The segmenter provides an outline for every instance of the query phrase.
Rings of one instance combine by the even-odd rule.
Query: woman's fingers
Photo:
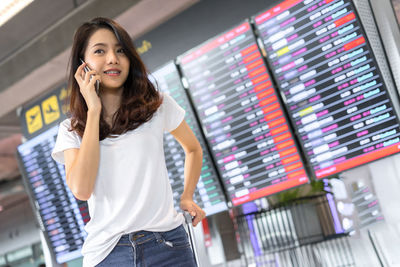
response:
[[[101,110],[102,105],[99,97],[96,93],[96,85],[95,87],[96,80],[100,80],[100,76],[93,70],[86,72],[84,68],[86,65],[86,63],[82,63],[77,69],[74,76],[79,86],[79,90],[85,101],[87,106],[88,110]]]
[[[101,83],[100,76],[101,75],[99,75],[95,74],[97,75],[92,75],[92,76],[89,81],[90,88],[92,88],[92,85],[93,87],[95,83],[98,79]]]
[[[194,212],[195,212],[194,218],[192,224],[193,222],[193,226],[195,226],[201,221],[204,219],[206,214],[205,213],[199,206],[195,204],[194,206],[195,210]]]
[[[91,79],[89,78],[97,74],[96,71],[92,70],[88,72],[85,71],[84,68],[86,65],[86,63],[83,63],[78,67],[76,72],[74,76],[79,85],[81,89],[85,85],[83,84],[88,84]]]
[[[87,72],[84,70],[84,66],[87,64],[83,64],[78,67],[78,68],[74,76],[80,88],[80,91],[86,100],[87,96],[93,92],[96,92],[96,85],[95,87],[96,80],[100,80],[100,75],[97,74],[96,71],[92,70]]]
[[[85,81],[89,83],[91,80],[90,76],[91,77],[92,76],[96,76],[96,75],[98,76],[96,72],[97,71],[92,70],[90,71],[85,73],[84,78]]]
[[[85,65],[83,64],[81,64],[77,69],[77,71],[76,71],[74,76],[75,78],[78,82],[78,83],[82,81],[83,80],[83,76],[82,75],[83,69]]]

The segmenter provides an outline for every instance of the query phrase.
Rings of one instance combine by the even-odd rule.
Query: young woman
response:
[[[70,61],[69,86],[71,90],[70,107],[71,117],[61,123],[56,143],[52,155],[55,160],[65,164],[67,185],[77,199],[87,200],[91,219],[84,228],[88,234],[82,249],[84,267],[101,266],[195,266],[194,260],[183,225],[183,215],[175,211],[163,150],[163,133],[168,130],[182,146],[186,154],[184,170],[185,179],[184,190],[180,200],[180,208],[191,213],[194,227],[205,217],[204,211],[193,202],[193,195],[201,172],[202,150],[198,141],[184,119],[185,112],[169,95],[158,92],[149,80],[147,71],[135,49],[127,32],[113,20],[102,18],[95,18],[89,22],[82,24],[75,33]],[[95,92],[95,82],[100,81],[99,95]],[[85,73],[85,66],[92,70]]]

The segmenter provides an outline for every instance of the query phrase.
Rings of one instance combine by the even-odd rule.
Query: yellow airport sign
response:
[[[42,128],[43,124],[40,107],[39,105],[35,105],[26,112],[25,115],[26,123],[29,134],[31,134],[37,131]]]
[[[57,96],[55,95],[53,95],[51,96],[42,102],[42,108],[45,124],[49,124],[57,120],[60,116],[60,111],[58,103]]]

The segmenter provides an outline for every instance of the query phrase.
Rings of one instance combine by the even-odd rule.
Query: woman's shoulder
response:
[[[168,106],[171,102],[174,102],[173,98],[171,96],[168,92],[161,92],[159,93],[162,100],[161,106],[160,107],[164,106]]]
[[[173,111],[174,107],[176,104],[176,102],[172,96],[167,92],[160,92],[160,96],[162,101],[160,106],[158,109],[159,112],[166,113]]]
[[[71,123],[72,119],[71,118],[67,118],[60,122],[59,127],[59,131],[64,133],[68,135],[80,136],[75,132],[77,131],[72,130]]]
[[[59,125],[60,127],[70,129],[71,125],[71,118],[67,118],[65,119],[62,121],[61,121]]]

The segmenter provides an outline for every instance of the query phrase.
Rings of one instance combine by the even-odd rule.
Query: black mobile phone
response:
[[[95,88],[97,95],[99,95],[99,91],[100,81],[98,80],[96,80]],[[91,71],[91,70],[88,66],[87,64],[84,68],[84,71],[87,72]],[[82,58],[81,60],[80,58],[80,60],[82,64],[85,63]],[[93,75],[91,75],[90,77],[91,79]]]

